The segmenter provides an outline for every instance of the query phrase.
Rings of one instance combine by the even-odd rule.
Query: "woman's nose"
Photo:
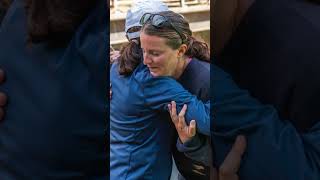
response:
[[[144,65],[150,64],[152,61],[152,60],[148,54],[146,53],[143,54],[144,61],[143,59]]]

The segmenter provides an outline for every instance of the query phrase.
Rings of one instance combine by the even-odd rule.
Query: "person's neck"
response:
[[[173,76],[176,80],[180,78],[183,73],[190,62],[191,62],[192,58],[186,57],[182,58],[182,59],[178,61],[178,64],[175,72]]]

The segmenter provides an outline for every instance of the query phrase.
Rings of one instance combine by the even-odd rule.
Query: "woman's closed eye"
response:
[[[149,55],[156,57],[161,55],[161,52],[152,50],[147,51],[143,49],[142,48],[144,56],[146,53]]]
[[[159,56],[160,54],[160,52],[156,51],[150,51],[150,53],[149,51],[150,55],[155,56]]]

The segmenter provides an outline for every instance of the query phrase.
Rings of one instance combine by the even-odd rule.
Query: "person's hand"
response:
[[[110,54],[110,64],[114,63],[120,56],[120,52],[118,51],[111,51]]]
[[[196,124],[195,120],[193,120],[191,121],[189,126],[186,124],[185,119],[184,117],[187,109],[187,105],[185,104],[177,116],[176,105],[176,104],[173,100],[170,105],[169,103],[168,106],[168,107],[172,122],[173,122],[177,131],[179,138],[182,143],[184,143],[192,138],[196,133]]]
[[[240,167],[241,161],[241,159],[245,151],[247,143],[245,137],[241,135],[239,135],[236,139],[235,143],[226,157],[224,161],[219,168],[218,172],[217,169],[213,168],[213,176],[212,176],[214,180],[239,180],[238,174],[237,173]],[[179,114],[177,116],[176,105],[176,104],[173,100],[168,106],[171,118],[175,126],[182,144],[183,143],[192,138],[196,133],[196,125],[195,120],[191,121],[189,126],[186,125],[184,116],[187,109],[187,107],[185,104]]]
[[[5,112],[4,111],[4,107],[7,103],[7,97],[5,93],[1,92],[0,93],[0,119],[1,121],[4,117]],[[3,70],[1,68],[0,71],[0,84],[2,84],[5,80],[5,74]]]
[[[237,173],[240,167],[242,155],[244,154],[246,147],[247,143],[245,137],[241,135],[239,135],[236,139],[235,143],[234,143],[232,148],[226,157],[224,161],[221,165],[218,172],[217,172],[215,168],[213,174],[214,174],[213,179],[216,180],[239,180],[238,174]]]

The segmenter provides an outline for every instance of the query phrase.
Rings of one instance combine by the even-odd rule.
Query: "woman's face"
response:
[[[149,68],[151,75],[155,77],[162,76],[170,76],[174,77],[177,72],[178,68],[179,60],[179,49],[175,50],[170,47],[166,44],[166,39],[161,37],[148,35],[143,32],[142,31],[140,35],[141,47],[143,51],[143,59],[144,57],[143,63]]]

